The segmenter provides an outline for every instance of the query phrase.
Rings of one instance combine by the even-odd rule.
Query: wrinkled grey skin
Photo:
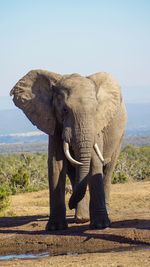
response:
[[[120,149],[125,130],[126,120],[126,111],[121,94],[120,87],[111,75],[107,73],[97,73],[87,77],[83,77],[77,74],[63,76],[55,73],[39,70],[31,71],[19,81],[11,91],[11,95],[14,95],[14,102],[38,128],[50,135],[49,142],[48,173],[49,175],[50,200],[50,217],[47,226],[47,230],[55,230],[67,228],[65,200],[65,187],[66,173],[69,177],[73,188],[73,193],[69,202],[69,207],[76,210],[76,221],[83,222],[90,220],[90,227],[100,229],[110,226],[110,221],[108,217],[110,188],[112,172],[113,172]],[[71,156],[75,159],[83,164],[79,166],[73,165],[66,159],[63,149],[63,143],[64,139],[69,144]],[[105,160],[106,164],[104,167],[93,147],[95,143],[97,143]],[[87,184],[89,185],[90,199],[90,204],[86,195]]]

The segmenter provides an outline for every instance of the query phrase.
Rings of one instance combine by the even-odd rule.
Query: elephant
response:
[[[19,80],[13,88],[10,93],[16,106],[23,110],[28,119],[41,130],[49,135],[48,158],[48,176],[49,184],[50,214],[48,222],[46,226],[46,231],[52,231],[65,229],[69,226],[66,217],[65,194],[66,175],[68,175],[73,189],[69,202],[69,209],[75,209],[75,221],[78,223],[84,223],[90,221],[89,224],[90,229],[103,229],[111,225],[109,217],[109,199],[111,183],[111,178],[120,150],[125,131],[127,118],[126,109],[122,97],[120,86],[112,76],[112,75],[105,72],[101,72],[90,75],[86,77],[76,73],[73,74],[63,75],[44,70],[32,70]],[[87,196],[87,188],[89,188],[89,196]]]

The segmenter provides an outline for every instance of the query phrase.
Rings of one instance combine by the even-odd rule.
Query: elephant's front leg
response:
[[[77,203],[77,206],[75,210],[75,222],[78,223],[84,223],[88,221],[89,221],[89,198],[87,192],[86,193],[84,197],[81,201]],[[67,173],[71,182],[71,184],[73,189],[73,191],[76,185],[76,168],[74,167],[69,163],[68,164]]]
[[[50,217],[46,227],[47,232],[48,231],[55,230],[59,230],[66,229],[67,227],[66,215],[65,198],[65,191],[66,171],[66,162],[62,149],[60,145],[58,145],[58,141],[55,142],[55,138],[51,136],[49,144],[49,150],[48,169],[49,183],[50,203]]]
[[[90,228],[95,229],[102,229],[110,226],[110,220],[109,220],[106,208],[105,201],[105,197],[103,181],[102,172],[102,166],[98,158],[97,160],[97,156],[94,155],[92,159],[91,168],[91,174],[89,178],[90,201]]]

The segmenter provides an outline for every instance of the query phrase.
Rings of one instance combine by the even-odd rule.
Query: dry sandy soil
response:
[[[111,211],[110,218],[112,222],[111,228],[100,230],[89,230],[88,224],[75,224],[73,220],[73,214],[67,209],[67,216],[69,224],[68,230],[49,233],[44,231],[48,218],[49,209],[48,194],[47,190],[39,192],[23,194],[12,196],[12,201],[10,209],[5,214],[1,214],[0,223],[0,255],[17,254],[28,254],[32,253],[37,254],[46,252],[51,256],[43,257],[38,257],[33,259],[29,258],[16,258],[4,260],[0,260],[0,266],[68,266],[116,266],[120,267],[125,266],[150,266],[150,182],[141,182],[137,183],[131,183],[119,185],[112,185],[111,196]],[[68,193],[66,199],[66,203],[70,196]]]

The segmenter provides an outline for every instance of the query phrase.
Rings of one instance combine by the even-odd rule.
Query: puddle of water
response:
[[[35,254],[24,254],[16,255],[18,254],[14,255],[16,254],[4,256],[0,256],[0,260],[6,260],[16,258],[35,258],[42,257],[46,257],[50,256],[49,252],[43,252],[45,253]]]
[[[79,255],[79,253],[77,253],[67,252],[66,256],[67,255]]]
[[[150,251],[150,246],[137,246],[135,247],[117,248],[113,250],[114,249],[112,249],[101,251],[94,252],[97,253],[113,253],[117,252],[120,253],[130,251],[146,251],[146,250]],[[50,253],[48,252],[42,252],[44,253],[36,254],[22,254],[18,255],[16,254],[4,256],[0,256],[0,260],[6,260],[16,258],[22,258],[22,259],[24,258],[29,259],[41,257],[49,257],[50,255]],[[63,255],[76,255],[76,256],[82,253],[67,252],[66,254],[60,254]],[[58,255],[60,255],[59,253]]]

